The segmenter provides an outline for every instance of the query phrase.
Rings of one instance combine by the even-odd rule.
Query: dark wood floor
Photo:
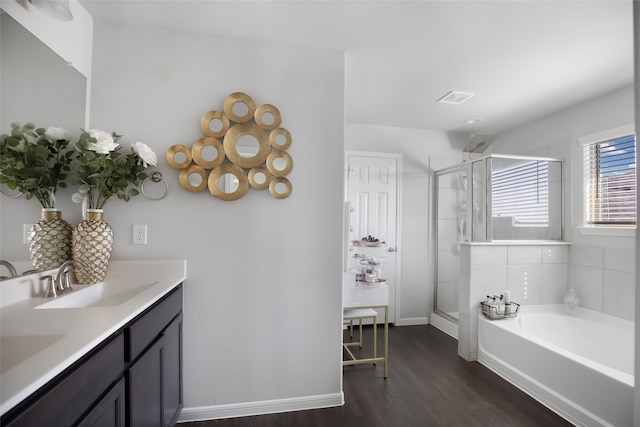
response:
[[[476,426],[502,426],[517,427],[538,426],[551,427],[572,425],[476,362],[467,362],[457,356],[457,341],[430,325],[390,327],[389,379],[383,380],[383,366],[361,365],[344,367],[344,382],[345,405],[341,407],[180,424],[180,427],[322,427],[326,426],[337,427],[384,427],[439,426],[465,427]],[[371,329],[365,329],[365,343],[371,343]],[[365,346],[361,351],[368,356],[371,350]],[[382,328],[378,328],[382,340]]]

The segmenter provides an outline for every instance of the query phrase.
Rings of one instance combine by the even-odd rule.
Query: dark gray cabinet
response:
[[[182,284],[142,313],[51,381],[0,418],[0,425],[10,427],[65,426],[98,427],[151,426],[155,427],[175,425],[183,407],[182,392]]]

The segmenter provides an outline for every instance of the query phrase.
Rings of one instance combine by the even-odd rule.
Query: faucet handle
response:
[[[62,283],[65,291],[72,291],[73,289],[71,285],[71,281],[70,276],[72,272],[72,270],[65,270],[63,274]]]
[[[57,297],[57,292],[55,283],[53,280],[53,276],[49,275],[41,276],[40,280],[44,282],[46,287],[45,293],[44,293],[43,297],[46,298],[53,298]]]

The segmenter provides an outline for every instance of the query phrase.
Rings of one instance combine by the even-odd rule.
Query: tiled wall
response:
[[[568,264],[570,248],[569,244],[540,244],[536,245],[526,244],[465,244],[461,245],[459,282],[460,286],[459,299],[458,354],[466,360],[477,360],[477,320],[479,304],[490,294],[500,294],[506,290],[510,290],[512,301],[522,304],[545,304],[562,303],[567,288],[568,278]]]
[[[571,245],[569,252],[569,268],[568,281],[569,287],[576,290],[581,300],[580,306],[633,321],[635,317],[635,250],[581,245]]]

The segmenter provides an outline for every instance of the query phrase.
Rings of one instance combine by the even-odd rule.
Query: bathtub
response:
[[[564,305],[547,305],[521,306],[519,314],[513,319],[489,320],[480,315],[478,322],[478,361],[527,393],[575,425],[624,427],[633,425],[634,373],[634,322],[577,307],[572,314],[566,314]]]

